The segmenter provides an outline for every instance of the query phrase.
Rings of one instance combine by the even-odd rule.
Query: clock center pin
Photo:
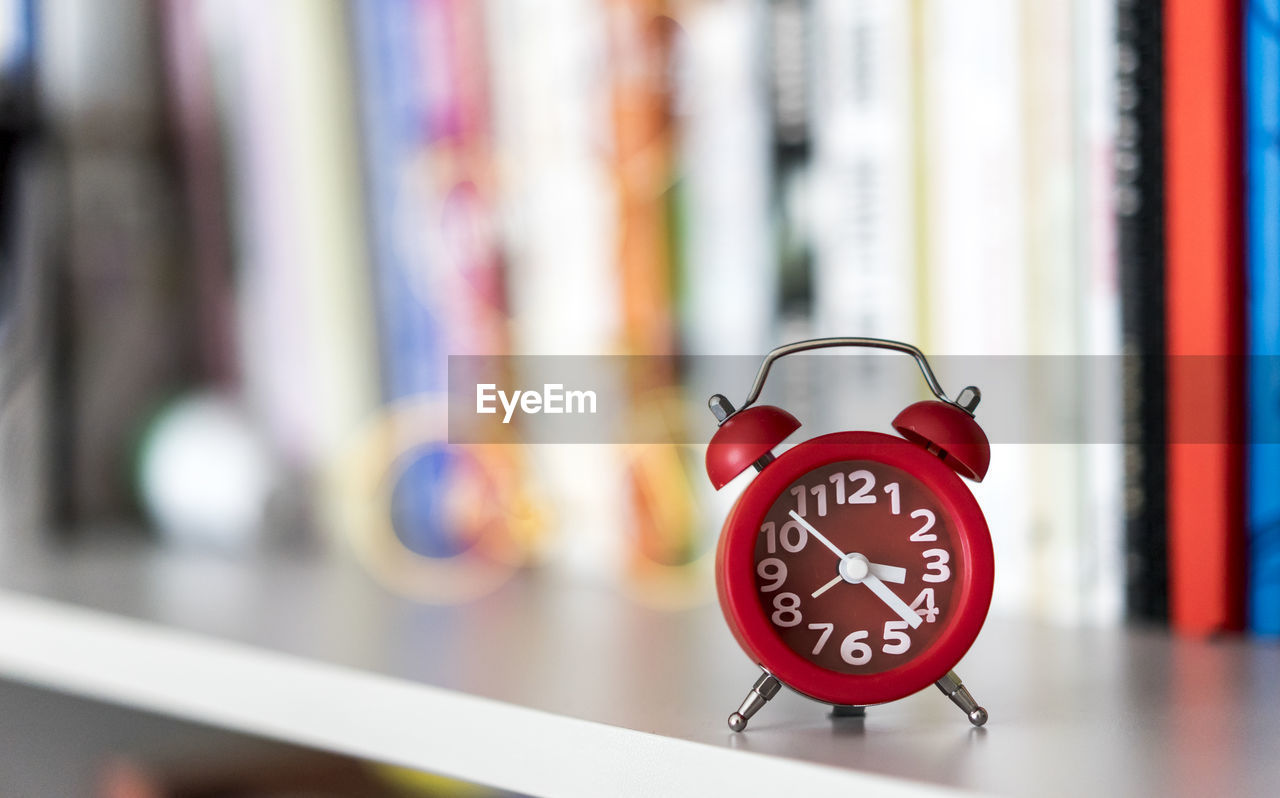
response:
[[[869,560],[861,554],[855,552],[847,555],[841,561],[839,568],[839,574],[847,583],[860,583],[870,573]]]

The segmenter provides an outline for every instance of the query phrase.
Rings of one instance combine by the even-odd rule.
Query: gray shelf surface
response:
[[[389,594],[349,563],[270,555],[242,561],[133,546],[113,551],[25,553],[0,559],[0,676],[244,731],[378,758],[380,744],[388,760],[521,791],[588,794],[599,788],[638,795],[653,789],[694,794],[712,785],[772,778],[815,790],[845,784],[907,794],[954,790],[1009,795],[1273,795],[1280,784],[1280,646],[1232,639],[1197,641],[1139,628],[1067,629],[1020,619],[992,618],[957,671],[992,716],[986,729],[971,729],[961,714],[933,688],[899,702],[870,708],[865,720],[830,720],[824,707],[784,690],[740,735],[724,725],[758,672],[732,641],[714,605],[678,612],[647,609],[602,586],[579,585],[535,573],[523,574],[491,595],[463,606],[428,607]],[[285,721],[249,689],[238,708],[236,685],[258,678],[298,691],[293,701],[354,701],[356,719],[365,688],[389,727],[382,739],[354,720],[345,726],[318,712],[313,727]],[[221,677],[184,666],[159,674],[117,672],[134,656],[181,656],[188,650],[205,661],[230,663],[222,692],[202,703],[201,690]],[[458,746],[495,746],[474,762],[455,753],[434,756],[426,742],[454,732]],[[82,639],[90,646],[80,663],[60,649]],[[545,762],[520,763],[522,740]],[[422,750],[396,742],[423,733]],[[481,699],[477,704],[451,702],[451,696]],[[310,687],[308,667],[324,677]],[[426,703],[409,712],[418,693]]]

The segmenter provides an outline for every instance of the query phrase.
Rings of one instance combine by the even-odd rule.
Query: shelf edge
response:
[[[955,789],[710,745],[555,714],[374,673],[338,666],[0,589],[0,677],[207,724],[541,796],[705,796],[711,794],[817,794],[825,790],[864,789],[888,797],[962,795]]]

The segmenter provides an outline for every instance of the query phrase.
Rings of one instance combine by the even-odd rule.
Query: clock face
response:
[[[964,583],[964,563],[959,559],[955,525],[944,512],[941,501],[922,482],[901,468],[870,460],[847,460],[821,465],[793,482],[779,494],[762,521],[754,547],[755,590],[768,623],[788,648],[821,668],[845,674],[875,674],[899,668],[924,654],[948,626],[949,614],[961,597],[954,587]]]

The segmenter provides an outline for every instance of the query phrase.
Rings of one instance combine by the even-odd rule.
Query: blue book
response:
[[[1248,448],[1247,452],[1248,626],[1257,635],[1280,636],[1280,0],[1249,0],[1244,22],[1246,171],[1247,175],[1247,334],[1248,338],[1247,401]]]
[[[352,3],[364,152],[369,229],[377,311],[383,398],[389,413],[404,403],[443,399],[447,389],[446,356],[441,313],[424,287],[429,266],[415,228],[425,221],[414,179],[421,178],[425,152],[430,145],[431,108],[422,67],[419,1],[415,0]],[[457,554],[461,547],[447,523],[446,501],[450,477],[459,464],[443,440],[396,440],[390,462],[382,464],[393,483],[389,508],[396,535],[407,548],[422,556],[441,557]]]
[[[12,83],[24,81],[29,77],[34,37],[33,24],[34,20],[32,0],[0,0],[0,88],[9,89]]]

